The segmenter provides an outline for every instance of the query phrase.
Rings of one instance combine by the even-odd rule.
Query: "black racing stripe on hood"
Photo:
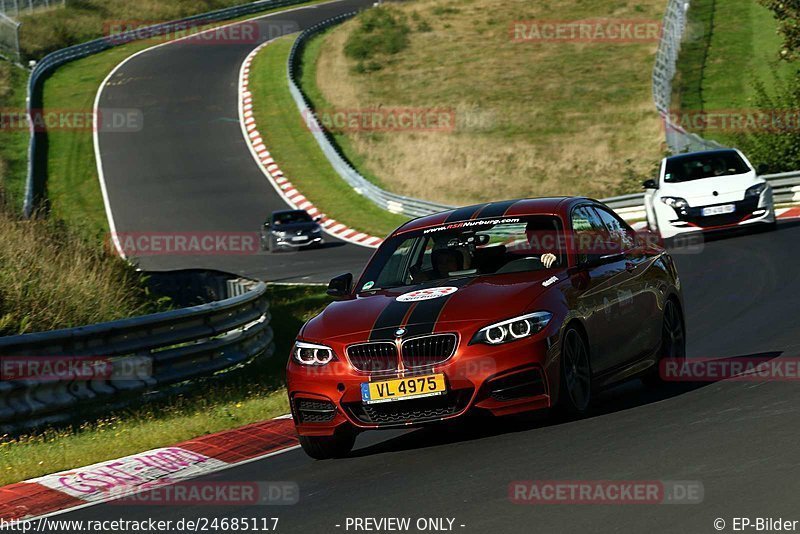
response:
[[[399,302],[393,299],[383,310],[378,317],[375,322],[369,338],[370,341],[383,340],[391,340],[395,338],[394,331],[402,326],[403,320],[408,312],[415,303],[411,302]]]
[[[369,341],[392,340],[396,338],[395,331],[401,327],[417,329],[424,333],[431,331],[441,311],[452,296],[452,294],[445,297],[441,297],[425,301],[411,302],[400,302],[394,299],[385,307],[376,320],[369,337]],[[473,279],[466,278],[449,281],[445,280],[428,282],[423,286],[408,290],[409,292],[426,288],[444,287],[448,286],[460,288],[469,284]],[[410,326],[421,322],[428,323],[417,326]],[[411,313],[407,321],[405,320],[410,310]]]
[[[487,205],[478,213],[476,218],[493,218],[502,216],[515,204],[520,200],[508,200],[510,201],[494,202]]]
[[[417,307],[412,311],[405,327],[406,331],[405,337],[409,337],[423,335],[432,333],[443,310],[449,301],[457,292],[455,292],[450,295],[426,301],[417,302]],[[444,286],[449,286],[461,288],[467,285],[475,279],[461,279],[441,284]]]
[[[481,205],[476,205],[459,208],[455,210],[446,218],[445,223],[467,220],[471,219],[476,213],[487,206],[489,204],[479,204]]]

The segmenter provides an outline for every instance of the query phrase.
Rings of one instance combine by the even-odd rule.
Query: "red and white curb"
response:
[[[53,474],[0,488],[0,521],[25,521],[115,500],[157,487],[163,487],[295,449],[299,444],[292,419],[287,415],[275,419],[193,439],[170,447],[156,449],[118,459]]]
[[[293,208],[305,210],[313,217],[321,217],[320,224],[325,232],[339,239],[371,248],[375,248],[381,244],[384,239],[361,232],[326,216],[289,181],[273,158],[265,145],[256,123],[253,108],[254,104],[252,93],[249,89],[249,78],[251,65],[254,57],[272,41],[261,44],[247,56],[242,65],[239,77],[239,114],[243,133],[252,154],[259,167],[284,201]]]

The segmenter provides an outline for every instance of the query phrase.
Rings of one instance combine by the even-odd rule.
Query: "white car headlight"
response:
[[[746,190],[745,194],[745,198],[759,197],[766,189],[768,184],[765,182],[751,187]]]
[[[689,207],[688,203],[685,199],[678,197],[672,197],[666,196],[661,198],[661,201],[665,204],[676,210],[683,210]]]
[[[298,363],[309,366],[321,366],[326,365],[335,359],[334,351],[327,346],[297,341],[296,342],[293,349],[293,359]]]
[[[474,336],[470,344],[481,343],[492,345],[498,345],[529,337],[541,331],[548,324],[552,317],[552,313],[544,311],[540,311],[525,315],[490,325],[479,330]]]

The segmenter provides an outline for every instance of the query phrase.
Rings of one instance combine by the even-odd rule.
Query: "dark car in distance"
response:
[[[319,218],[313,218],[304,210],[282,210],[273,212],[264,224],[261,234],[262,249],[274,252],[290,248],[312,247],[323,245],[322,229],[319,223]]]

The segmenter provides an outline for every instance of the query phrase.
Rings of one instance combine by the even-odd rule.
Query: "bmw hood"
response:
[[[523,273],[432,282],[421,285],[363,293],[353,299],[332,303],[319,315],[306,324],[301,333],[303,339],[321,342],[327,339],[348,342],[395,338],[398,329],[403,328],[406,337],[487,324],[527,313],[535,300],[546,291],[557,286],[557,282],[567,279],[566,273],[552,270],[540,273]]]

